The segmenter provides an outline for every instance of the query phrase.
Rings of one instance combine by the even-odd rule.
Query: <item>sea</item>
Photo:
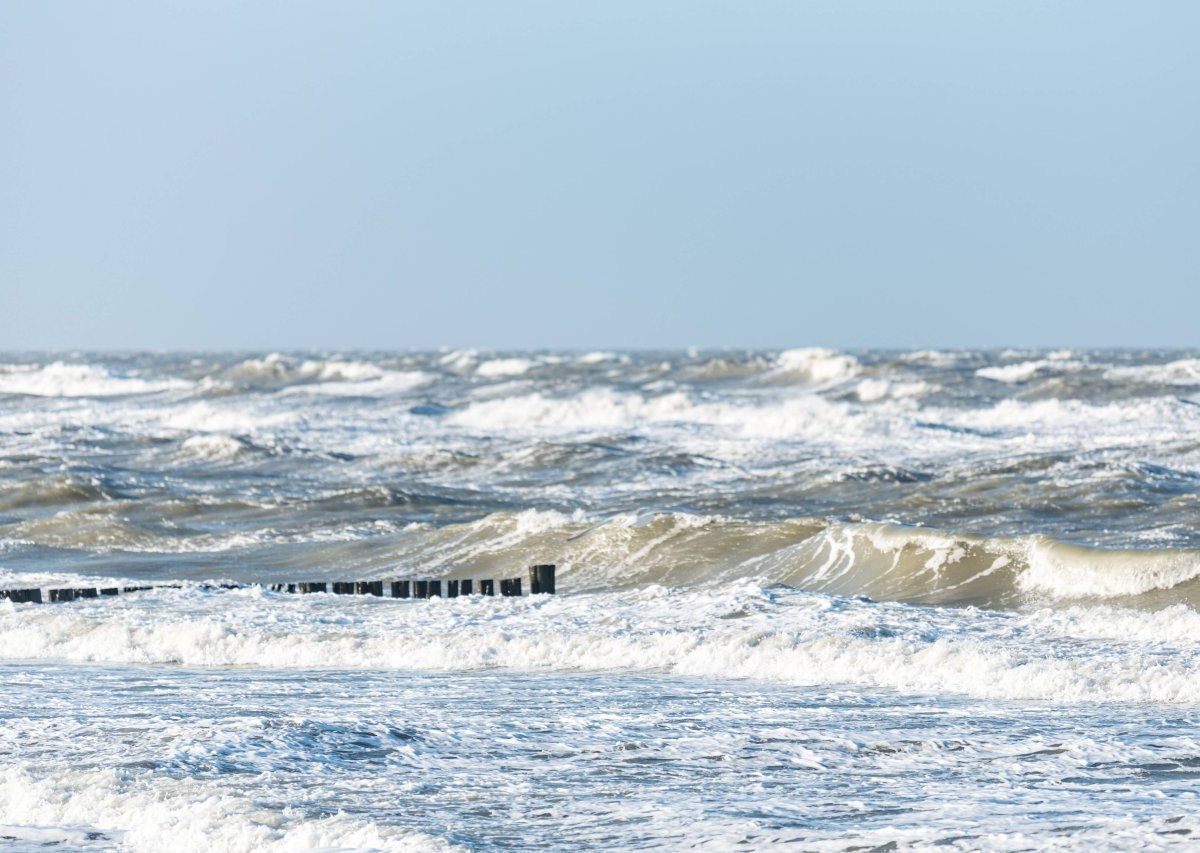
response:
[[[902,850],[1197,849],[1200,828],[1200,352],[1123,350],[886,351],[801,348],[778,351],[545,352],[11,353],[0,356],[0,589],[149,586],[139,592],[54,603],[0,602],[0,850]],[[414,599],[285,591],[292,582],[526,577],[525,595]],[[555,563],[557,594],[528,595],[528,566]]]

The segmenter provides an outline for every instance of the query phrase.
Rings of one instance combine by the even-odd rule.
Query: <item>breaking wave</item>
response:
[[[1012,607],[1062,602],[1110,602],[1156,608],[1175,604],[1200,605],[1200,552],[1186,549],[1100,549],[1071,544],[1044,535],[989,537],[876,523],[847,524],[804,518],[781,521],[754,521],[677,513],[623,514],[600,522],[553,512],[528,511],[521,513],[497,513],[475,522],[443,526],[411,525],[394,542],[398,571],[451,576],[493,576],[533,562],[557,561],[564,589],[589,590],[653,585],[702,586],[751,579],[830,594],[915,603]]]
[[[1200,553],[1186,549],[1109,549],[1085,547],[1039,535],[993,537],[876,523],[832,523],[813,517],[777,522],[760,522],[668,512],[624,515],[593,523],[552,512],[531,512],[497,513],[478,522],[408,531],[401,561],[454,575],[501,571],[541,560],[558,560],[565,588],[589,590],[647,585],[705,585],[747,578],[836,595],[863,595],[879,600],[991,607],[1011,607],[1055,602],[1102,601],[1138,606],[1200,605]]]
[[[966,624],[957,608],[924,608],[810,594],[743,581],[717,587],[676,589],[658,586],[556,597],[435,599],[417,602],[382,598],[274,593],[255,588],[224,592],[188,586],[60,606],[0,604],[0,660],[52,660],[217,667],[324,668],[447,671],[502,669],[568,672],[639,671],[722,679],[751,679],[797,685],[858,685],[932,694],[953,693],[986,698],[1052,700],[1064,702],[1200,702],[1200,685],[1195,678],[1200,621],[1195,611],[1180,607],[1149,613],[1110,605],[974,615]],[[1104,648],[1080,641],[1099,637],[1111,640]]]
[[[362,513],[387,513],[453,504],[459,496],[446,492],[414,492],[372,486],[314,497],[319,513],[351,513],[343,523],[226,531],[223,522],[234,514],[262,514],[258,504],[199,504],[180,500],[159,505],[156,519],[134,517],[132,504],[68,481],[45,487],[71,492],[79,503],[52,516],[19,521],[7,530],[12,541],[95,554],[217,554],[243,548],[286,548],[307,543],[307,575],[333,577],[353,563],[374,577],[502,577],[538,561],[558,564],[561,588],[572,592],[645,587],[701,588],[745,580],[834,595],[923,604],[1013,608],[1083,602],[1156,609],[1177,604],[1200,608],[1200,552],[1183,548],[1093,548],[1043,535],[989,536],[879,523],[845,523],[816,518],[753,520],[675,512],[627,513],[605,518],[551,511],[496,512],[475,521],[444,524],[368,519]],[[240,580],[279,581],[277,561],[265,553],[239,570]],[[246,449],[222,441],[198,451],[239,454]],[[175,569],[183,578],[202,579],[212,574],[202,567]],[[38,494],[9,495],[8,506],[40,499]]]
[[[191,387],[191,383],[176,378],[149,378],[89,364],[71,364],[58,361],[43,366],[9,364],[0,366],[0,394],[15,394],[44,397],[106,397],[152,393]]]

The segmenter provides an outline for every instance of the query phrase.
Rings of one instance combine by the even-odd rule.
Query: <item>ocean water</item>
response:
[[[1200,353],[1115,351],[889,352],[800,349],[780,352],[7,354],[0,359],[0,588],[173,584],[111,598],[42,605],[0,602],[0,850],[892,849],[1191,848],[1200,840]],[[280,581],[512,577],[541,561],[558,564],[558,596],[413,600],[271,592]]]

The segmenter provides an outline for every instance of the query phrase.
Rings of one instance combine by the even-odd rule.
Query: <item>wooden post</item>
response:
[[[119,588],[101,588],[99,591],[100,595],[105,596],[115,596],[119,594]]]
[[[522,586],[520,578],[512,578],[510,579],[502,579],[501,584],[501,596],[518,597],[522,595]]]
[[[441,580],[431,580],[429,583],[429,597],[442,597],[442,584]]]
[[[306,593],[322,593],[327,592],[327,582],[310,582],[301,584],[301,592]]]
[[[451,579],[447,581],[447,587],[446,598],[456,598],[459,594],[459,580],[455,579]]]
[[[495,592],[494,579],[481,579],[480,584],[480,594],[486,596],[494,596]]]
[[[353,582],[333,582],[333,593],[337,595],[345,595],[354,594],[355,586]]]
[[[393,598],[404,598],[406,599],[410,597],[410,581],[393,581],[391,584],[391,593]]]
[[[530,594],[555,594],[555,564],[540,564],[529,567],[530,589]]]
[[[413,581],[414,593],[413,597],[419,599],[427,599],[429,596],[429,582],[427,581],[419,580],[414,582]]]
[[[75,597],[75,590],[71,589],[61,589],[50,589],[50,600],[53,602],[64,602],[73,601]]]
[[[76,588],[75,593],[77,598],[94,598],[98,597],[98,591],[94,588]]]
[[[459,594],[465,596],[470,596],[473,592],[473,581],[470,579],[463,579],[459,581]]]

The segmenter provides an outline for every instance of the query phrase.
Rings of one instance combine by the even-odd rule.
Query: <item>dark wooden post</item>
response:
[[[464,579],[459,581],[459,594],[465,596],[470,596],[473,592],[473,581],[470,579]]]
[[[413,582],[414,592],[413,597],[419,599],[427,599],[429,596],[429,581],[418,580]]]
[[[495,583],[493,579],[481,579],[480,584],[480,594],[486,596],[495,596]]]
[[[521,582],[521,578],[501,579],[501,596],[518,597],[522,595]]]
[[[64,602],[73,601],[75,597],[75,591],[72,589],[61,589],[52,589],[50,592],[50,600],[53,602]]]
[[[77,588],[75,591],[77,598],[94,598],[98,597],[98,591],[94,588]]]
[[[431,580],[429,583],[429,597],[442,597],[442,584],[441,580]]]
[[[115,596],[119,594],[119,588],[101,588],[99,591],[101,596]]]
[[[530,594],[555,594],[555,564],[540,564],[529,567]]]
[[[309,593],[322,593],[327,592],[327,582],[308,582],[302,585],[302,592]]]
[[[333,593],[337,595],[345,595],[354,594],[355,586],[353,582],[333,582]]]
[[[410,598],[410,581],[393,581],[391,584],[391,594],[393,598]]]

